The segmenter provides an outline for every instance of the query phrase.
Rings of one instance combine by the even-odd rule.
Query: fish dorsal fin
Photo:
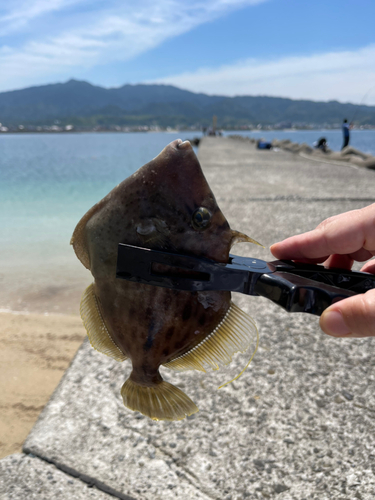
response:
[[[111,337],[102,317],[94,290],[94,286],[92,283],[84,292],[81,299],[80,310],[81,317],[87,332],[90,343],[94,349],[113,358],[117,361],[123,361],[127,359],[120,349],[115,343]]]
[[[196,370],[206,372],[207,369],[219,370],[220,366],[227,365],[231,362],[233,354],[239,352],[245,352],[255,340],[258,345],[258,331],[253,319],[232,302],[224,318],[214,330],[199,344],[186,353],[167,363],[163,366],[178,371]],[[251,358],[255,355],[256,346]]]
[[[88,269],[90,269],[90,259],[86,238],[85,229],[88,222],[106,203],[111,193],[99,202],[94,205],[80,220],[75,228],[72,236],[70,242],[78,258],[84,266]]]

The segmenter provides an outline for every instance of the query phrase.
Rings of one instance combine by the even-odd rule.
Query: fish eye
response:
[[[194,229],[198,231],[202,231],[206,229],[210,226],[211,222],[211,214],[208,209],[207,209],[203,207],[199,207],[199,208],[195,210],[192,216],[192,225]]]

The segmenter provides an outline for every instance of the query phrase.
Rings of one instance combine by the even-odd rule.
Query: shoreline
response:
[[[7,308],[1,308],[0,306],[0,314],[11,314],[16,316],[20,316],[25,315],[25,316],[32,315],[38,315],[47,317],[51,316],[56,317],[54,316],[71,317],[80,317],[79,314],[74,314],[66,312],[51,312],[47,311],[45,312],[22,310],[15,310]]]
[[[31,273],[24,282],[8,272],[2,279],[5,286],[4,293],[0,294],[0,340],[2,347],[0,354],[0,362],[2,369],[2,376],[0,380],[0,459],[10,454],[20,452],[25,440],[74,357],[78,349],[86,337],[86,333],[79,312],[81,294],[92,279],[85,273],[76,273],[75,282],[71,272],[66,273],[64,280],[56,285],[56,276],[52,274],[50,280],[44,278],[37,281]]]
[[[159,133],[202,133],[202,129],[198,128],[192,129],[174,129],[176,128],[167,129],[167,128],[158,130],[150,129],[143,129],[142,127],[128,130],[119,129],[115,128],[101,129],[97,130],[93,129],[71,129],[67,130],[63,129],[60,130],[45,128],[41,130],[0,130],[0,135],[45,134],[49,135],[62,134],[64,135],[69,134],[96,133],[121,133],[125,134],[134,133],[146,134]],[[266,127],[259,129],[241,129],[243,128],[220,129],[225,133],[236,132],[245,133],[280,132],[284,133],[324,131],[341,131],[341,126],[329,128],[325,127],[312,128],[308,127],[304,128],[270,128]],[[375,130],[375,126],[364,126],[360,127],[353,127],[350,131],[371,131]],[[53,127],[47,125],[44,127]]]

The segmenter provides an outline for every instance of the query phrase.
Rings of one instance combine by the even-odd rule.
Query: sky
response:
[[[106,87],[117,87],[129,83],[158,83],[174,85],[184,89],[214,95],[263,95],[322,101],[334,100],[375,105],[375,0],[188,0],[2,0],[0,4],[0,91],[4,91],[66,81],[73,78]]]

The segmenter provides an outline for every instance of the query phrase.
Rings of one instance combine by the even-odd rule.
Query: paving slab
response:
[[[54,466],[43,461],[36,457],[32,457],[24,454],[14,454],[5,458],[0,461],[0,500],[52,500],[50,499],[62,500],[72,499],[77,500],[113,500],[114,497],[106,494],[87,484],[69,475],[65,474]]]
[[[237,357],[227,373],[197,374],[193,373],[176,374],[164,368],[163,377],[186,392],[200,408],[200,412],[180,422],[155,422],[124,408],[119,390],[130,371],[130,362],[118,363],[95,351],[85,342],[25,443],[24,450],[63,467],[67,467],[122,494],[141,500],[198,499],[218,499],[231,500],[275,498],[285,500],[358,498],[368,500],[375,497],[375,368],[374,339],[334,339],[323,334],[318,328],[318,318],[305,314],[289,314],[264,299],[236,295],[233,300],[256,319],[260,334],[260,347],[252,363],[240,379],[218,391],[218,386],[243,367],[245,360],[243,355]],[[206,175],[223,211],[233,228],[247,232],[265,245],[265,249],[247,244],[235,246],[235,252],[268,260],[272,258],[267,247],[283,237],[314,228],[321,220],[334,214],[368,205],[374,196],[369,188],[374,185],[375,172],[351,169],[347,166],[324,166],[302,159],[297,163],[293,154],[282,151],[282,163],[273,156],[232,140],[215,138],[202,141],[199,154]],[[327,175],[339,183],[341,192],[338,197],[336,186],[327,181]],[[221,162],[224,158],[240,158],[237,165]],[[316,195],[316,186],[321,186],[320,196]]]

